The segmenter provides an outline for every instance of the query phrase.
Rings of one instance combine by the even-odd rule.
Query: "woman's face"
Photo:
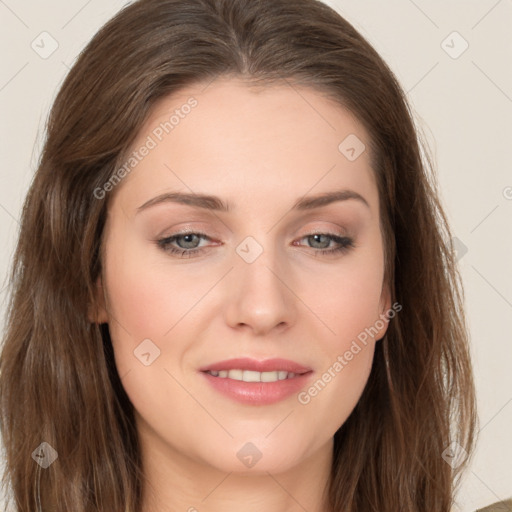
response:
[[[378,192],[370,166],[368,133],[347,111],[313,90],[285,85],[254,90],[239,81],[224,79],[194,87],[160,101],[135,141],[120,182],[103,187],[112,194],[104,238],[103,280],[98,289],[102,311],[94,321],[108,322],[119,375],[136,412],[137,425],[146,450],[156,456],[206,465],[228,472],[277,472],[292,468],[322,450],[329,452],[334,433],[345,421],[359,400],[370,373],[375,343],[384,335],[388,323],[381,321],[390,304],[387,289],[383,288],[384,258],[380,228]],[[247,371],[210,375],[203,370],[232,358],[250,358],[256,366],[246,362],[227,363],[227,368]],[[337,200],[309,202],[312,198],[343,191]],[[256,364],[275,358],[287,360],[265,367]],[[302,367],[291,376],[294,365]]]

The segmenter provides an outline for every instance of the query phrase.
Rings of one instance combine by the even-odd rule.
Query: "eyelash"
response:
[[[204,239],[210,239],[205,233],[194,231],[189,231],[176,234],[160,239],[156,240],[157,246],[166,252],[177,255],[181,253],[180,257],[185,258],[190,257],[196,254],[204,251],[204,248],[194,249],[178,249],[169,245],[173,242],[182,237],[189,235],[197,235]],[[339,236],[333,233],[314,232],[301,238],[300,240],[318,235],[326,236],[335,242],[339,244],[339,246],[331,249],[314,249],[316,256],[319,252],[322,256],[326,256],[348,252],[355,247],[354,241],[352,238]]]

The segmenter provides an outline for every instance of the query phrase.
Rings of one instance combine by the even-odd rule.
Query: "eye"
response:
[[[207,248],[198,246],[201,239],[212,240],[204,233],[191,231],[174,234],[156,241],[157,245],[166,252],[178,255],[183,258],[192,256],[196,254],[204,252]],[[303,237],[298,240],[306,240],[314,246],[309,248],[315,249],[315,254],[326,255],[331,255],[345,252],[355,247],[353,238],[343,236],[333,233],[313,233]],[[335,242],[335,246],[329,248],[330,242]],[[313,247],[318,244],[320,247]],[[179,245],[177,247],[173,244]]]
[[[189,257],[197,253],[203,252],[204,249],[198,248],[197,243],[201,238],[210,240],[210,238],[205,234],[201,232],[185,232],[181,233],[178,233],[162,239],[157,240],[157,245],[164,250],[172,254],[181,254],[181,257]],[[174,247],[174,246],[170,244],[177,243],[177,241],[180,241],[179,248]],[[181,240],[185,240],[182,243]]]
[[[302,238],[301,240],[307,239],[311,243],[315,245],[319,243],[320,247],[311,247],[315,249],[315,254],[328,255],[336,254],[345,252],[355,247],[354,242],[352,238],[332,233],[313,233]],[[332,241],[336,244],[335,247],[327,248]]]

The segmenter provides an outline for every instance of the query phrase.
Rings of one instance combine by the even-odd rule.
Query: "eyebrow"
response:
[[[170,202],[187,205],[212,211],[227,212],[231,212],[231,205],[225,202],[217,196],[194,193],[172,192],[168,192],[155,197],[147,201],[137,208],[137,213],[155,205]],[[369,204],[363,196],[353,190],[343,189],[300,198],[294,204],[291,210],[310,210],[331,204],[335,202],[346,201],[351,199],[356,200],[370,208]]]

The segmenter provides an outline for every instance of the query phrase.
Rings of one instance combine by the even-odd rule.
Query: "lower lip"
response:
[[[212,386],[219,392],[240,403],[256,405],[266,405],[275,403],[285,399],[294,394],[299,392],[310,378],[313,372],[310,372],[296,376],[290,379],[279,380],[275,382],[250,382],[240,381],[228,378],[216,377],[205,372],[201,372]]]

